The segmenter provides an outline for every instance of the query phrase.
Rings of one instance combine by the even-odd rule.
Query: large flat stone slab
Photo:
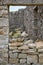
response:
[[[39,54],[39,63],[43,64],[43,53],[41,54]]]
[[[38,61],[37,56],[38,55],[28,55],[27,58],[27,64],[33,63],[37,63],[37,59]]]
[[[38,4],[42,4],[43,2],[43,0],[21,0],[23,1],[19,0],[3,0],[3,4],[33,4],[37,3]]]
[[[5,26],[9,26],[8,19],[9,18],[0,18],[0,27]]]

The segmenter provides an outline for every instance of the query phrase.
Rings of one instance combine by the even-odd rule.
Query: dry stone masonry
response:
[[[23,25],[24,17],[24,10],[21,9],[21,10],[14,12],[9,12],[9,26],[10,30],[9,28],[10,32],[13,31],[14,31],[15,28],[20,28],[21,27],[24,31],[24,23]]]
[[[8,5],[10,5],[10,4],[36,4],[37,3],[37,4],[43,4],[43,0],[0,0],[0,57],[3,58],[3,61],[5,60],[6,61],[9,62],[9,64],[7,62],[6,65],[43,65],[43,41],[36,41],[35,43],[34,40],[24,40],[24,38],[22,39],[22,38],[15,39],[15,38],[11,40],[11,42],[10,43],[8,42],[9,41],[9,19],[11,20],[9,17],[9,12],[8,12]],[[28,33],[29,34],[29,37],[30,39],[35,39],[36,40],[36,39],[40,39],[43,40],[43,6],[29,6],[25,10],[20,10],[18,12],[15,12],[15,13],[10,13],[10,17],[11,15],[15,17],[12,17],[12,18],[15,18],[15,20],[16,22],[19,21],[19,23],[18,23],[19,25],[18,25],[18,27],[21,26],[23,30],[25,29]],[[15,21],[12,19],[12,22]],[[0,59],[0,63],[1,63],[1,59]],[[3,65],[3,64],[0,64],[0,65]],[[20,25],[23,24],[22,26]],[[16,14],[16,16],[14,16]],[[17,23],[15,23],[17,25]],[[19,23],[21,23],[21,24],[19,24]],[[11,28],[13,28],[12,26]],[[8,46],[10,47],[8,48]],[[38,14],[36,15],[36,14]],[[20,15],[18,16],[18,15]],[[16,18],[16,17],[18,17]],[[32,25],[30,26],[30,25]],[[2,48],[4,48],[2,49]],[[10,49],[8,50],[8,49]],[[3,50],[1,51],[1,50]],[[22,14],[22,15],[21,14]],[[21,17],[20,17],[21,16]],[[21,22],[20,22],[21,21]],[[13,24],[13,23],[12,23]],[[29,27],[28,26],[29,26]],[[37,28],[38,28],[38,29]],[[14,29],[13,29],[14,30]],[[8,43],[9,43],[9,44]],[[2,46],[3,45],[3,46]],[[5,64],[4,65],[5,65]]]
[[[5,55],[3,52],[4,46],[5,48],[7,44],[8,45],[9,33],[9,28],[8,15],[8,6],[6,6],[0,5],[0,58],[2,58],[3,58],[3,53]],[[0,59],[0,63],[3,61]]]
[[[22,9],[18,11],[14,12],[10,12],[9,14],[9,18],[10,20],[9,21],[10,31],[14,31],[16,27],[17,28],[21,28],[23,31],[26,30],[29,36],[29,38],[34,40],[39,39],[43,39],[43,22],[42,24],[43,20],[43,6],[28,6],[24,9]]]
[[[6,6],[0,6],[0,45],[8,44],[8,36],[9,28],[8,15],[8,7]]]
[[[35,65],[43,65],[43,41],[37,41],[33,43],[33,40],[28,40],[25,42],[21,42],[15,41],[17,42],[11,41],[13,42],[9,44],[9,63],[17,65],[15,64],[19,65],[17,64],[22,65],[32,65],[30,64]],[[6,47],[5,51],[7,51],[4,53],[4,58],[8,63],[8,59],[7,50],[6,49],[8,48]],[[27,43],[27,41],[28,41],[28,42]],[[3,51],[4,51],[4,50],[3,49]]]
[[[19,0],[0,0],[0,5],[4,4],[4,5],[8,4],[6,5],[13,4],[43,4],[43,0],[21,0],[23,1]]]

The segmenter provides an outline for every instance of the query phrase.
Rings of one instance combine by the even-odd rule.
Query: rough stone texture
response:
[[[13,51],[11,49],[13,48],[10,49],[10,54],[14,53],[14,56],[15,56],[15,53],[18,53],[18,57],[17,57],[19,61],[19,63],[23,64],[26,63],[26,65],[28,64],[31,65],[32,63],[33,65],[40,65],[41,63],[43,63],[43,41],[42,42],[40,41],[39,42],[35,42],[35,44],[33,43],[33,40],[36,40],[36,39],[43,39],[43,24],[42,24],[43,22],[42,22],[43,21],[43,7],[42,6],[28,6],[25,9],[22,10],[22,9],[17,12],[14,13],[10,13],[10,17],[12,18],[10,19],[10,23],[12,19],[13,23],[12,24],[16,24],[17,25],[18,24],[18,26],[17,27],[19,28],[19,26],[22,26],[23,25],[23,27],[22,28],[24,28],[24,30],[26,30],[29,35],[30,39],[33,39],[33,40],[29,40],[25,42],[20,44],[20,43],[17,44],[17,42],[16,42],[16,45],[15,42],[14,43],[12,43],[12,45],[10,46],[11,47],[11,46],[14,47],[15,44],[15,47],[18,47],[16,49],[13,49]],[[15,18],[17,17],[17,20]],[[15,19],[15,22],[14,22],[14,19]],[[13,58],[13,60],[16,58]],[[17,21],[19,22],[17,23]],[[13,27],[11,27],[12,29]],[[12,63],[14,63],[14,61]],[[18,12],[20,12],[18,13]],[[15,17],[14,16],[15,15]],[[19,15],[17,16],[17,15]],[[22,18],[22,17],[24,17]],[[19,18],[21,18],[19,19]],[[21,20],[23,20],[21,21]],[[41,44],[39,45],[39,44]],[[16,22],[16,23],[15,23]],[[18,24],[19,23],[19,24]],[[21,24],[20,23],[21,23]],[[20,24],[20,25],[19,24]],[[12,25],[11,25],[12,26]],[[11,30],[10,30],[11,31]],[[14,30],[13,30],[14,31]],[[41,48],[40,48],[41,47]],[[10,58],[11,59],[11,58]],[[16,63],[16,62],[15,62]],[[43,64],[42,65],[43,65]]]
[[[14,43],[16,42],[13,43],[8,45],[13,46],[15,47],[16,46],[18,46],[18,47],[23,45],[23,43],[18,42]]]
[[[27,45],[24,45],[18,48],[19,49],[24,50],[28,50],[29,49]]]
[[[33,63],[37,63],[37,55],[28,55],[27,58],[27,64]]]
[[[3,26],[8,26],[8,18],[0,18],[0,27]]]
[[[20,11],[13,13],[15,12],[12,13],[11,11],[9,14],[9,26],[11,26],[10,29],[11,32],[13,28],[13,32],[15,28],[20,28],[24,29],[24,25],[23,27],[24,23],[23,25],[24,18],[23,20],[24,16],[23,14],[24,14],[23,10],[18,10]],[[12,22],[11,23],[11,21],[12,21]],[[12,27],[12,25],[13,25],[13,26]]]
[[[38,52],[43,52],[43,47],[42,49],[38,49]]]
[[[34,21],[33,16],[34,18],[33,13],[33,7],[35,6],[29,6],[25,9],[24,14],[24,24],[25,28],[28,33],[30,38],[32,38],[33,33],[32,29],[33,31],[32,27],[33,23],[32,21]]]
[[[33,65],[43,65],[43,64],[38,64],[38,63],[43,63],[43,53],[40,53],[38,52],[39,51],[39,49],[37,49],[38,54],[37,55],[35,50],[35,55],[34,52],[33,53],[29,54],[30,52],[29,53],[22,53],[22,50],[24,52],[24,51],[27,51],[27,49],[24,48],[24,49],[21,49],[20,48],[18,49],[17,45],[15,45],[15,47],[17,47],[17,48],[13,49],[13,52],[11,48],[9,54],[11,54],[12,58],[9,58],[9,63],[11,63],[11,64],[7,64],[7,65],[12,65],[12,63],[15,63],[13,65],[32,65],[31,63],[34,63]],[[42,38],[43,39],[43,7],[42,6],[38,6],[38,11],[36,12],[38,14],[38,16],[35,15],[35,11],[33,9],[35,8],[33,6],[32,7],[30,7],[29,8],[27,7],[26,14],[24,14],[25,16],[28,17],[28,18],[25,19],[25,20],[29,18],[29,20],[28,21],[24,21],[27,22],[28,25],[30,25],[34,23],[34,21],[36,22],[37,21],[37,23],[36,23],[37,25],[35,26],[35,25],[33,25],[34,27],[33,28],[35,27],[38,26],[38,34],[37,34],[37,32],[35,33],[35,31],[37,31],[36,29],[32,29],[32,26],[31,27],[29,26],[29,30],[28,30],[31,36],[33,35],[33,39],[35,35],[37,38],[39,38],[39,39]],[[4,47],[5,47],[5,45],[7,45],[8,44],[8,26],[9,26],[9,23],[8,23],[8,7],[6,5],[0,6],[0,22],[1,24],[0,24],[0,47],[1,45],[4,45]],[[23,4],[24,3],[24,4],[27,3],[28,4],[31,3],[31,1],[32,1],[32,3],[43,3],[43,1],[42,0],[37,0],[36,2],[35,0],[28,0],[28,1],[23,0],[21,1],[21,0],[18,0],[16,2],[14,0],[0,0],[0,5],[2,5],[2,4],[15,4],[15,3],[20,3],[20,4]],[[6,60],[8,62],[8,47],[7,47],[3,49],[3,56],[4,56],[4,60]],[[2,60],[0,59],[0,65],[3,65],[3,63],[1,62]],[[25,44],[22,46],[27,48],[28,47],[28,44],[27,47],[25,46]],[[14,57],[12,56],[12,53],[14,53]],[[35,20],[37,17],[39,18],[37,20]],[[22,20],[20,19],[19,23]],[[34,12],[34,16],[33,16],[33,12]],[[20,46],[21,47],[19,43],[18,46]],[[33,34],[30,33],[31,31]],[[30,15],[31,15],[31,18],[30,18]],[[29,21],[29,24],[28,24],[28,21]],[[33,21],[30,23],[30,21]],[[29,48],[28,51],[30,51]],[[31,52],[33,49],[31,49]],[[37,35],[39,35],[38,37]],[[30,14],[28,15],[28,14]],[[20,15],[19,16],[20,17]],[[17,20],[19,20],[17,19]],[[31,20],[31,19],[33,19]],[[34,30],[32,31],[32,30]],[[32,38],[30,37],[30,38]],[[3,48],[3,46],[2,47]],[[1,57],[1,55],[0,56]],[[39,58],[37,59],[37,58]],[[37,62],[37,61],[39,61]],[[18,64],[18,63],[20,63]],[[21,64],[21,63],[23,63]],[[35,63],[37,63],[35,64]],[[25,2],[24,1],[25,1]],[[29,12],[28,11],[29,11]],[[24,12],[25,13],[25,12]],[[21,13],[22,14],[22,13]],[[18,14],[17,14],[18,15]],[[31,14],[32,14],[32,15]],[[33,17],[32,16],[33,16]],[[35,17],[34,17],[35,16]],[[36,17],[36,18],[35,17]],[[35,18],[35,19],[34,18]],[[23,19],[24,20],[24,19]],[[5,24],[4,24],[5,23]],[[31,29],[31,30],[30,30]],[[29,31],[30,30],[30,31]],[[34,33],[33,32],[34,32]],[[32,42],[33,43],[33,42]],[[6,44],[7,43],[7,44]],[[4,44],[5,44],[5,45]],[[13,46],[14,47],[14,46]],[[0,52],[1,53],[1,52]],[[2,64],[1,63],[2,63]],[[5,64],[4,65],[5,65]]]
[[[18,57],[18,53],[12,53],[14,54],[10,54],[10,58],[17,58]]]
[[[33,41],[28,40],[28,42],[31,42],[31,43],[25,44],[25,41],[23,45],[20,46],[14,46],[14,44],[16,44],[17,42],[16,42],[15,43],[13,42],[13,46],[11,42],[9,46],[9,63],[11,63],[11,64],[15,64],[15,65],[19,63],[19,65],[30,65],[33,64],[33,65],[41,65],[42,64],[43,65],[43,52],[42,51],[40,52],[41,49],[43,49],[43,47],[42,48],[37,48],[37,46],[36,43],[33,43]],[[6,45],[6,47],[3,49],[3,57],[4,57],[4,60],[8,62],[8,46]],[[28,49],[25,49],[26,47],[21,49],[20,47],[23,46],[24,47],[24,46],[27,46],[28,47]],[[32,46],[32,48],[29,48],[28,46],[31,46],[31,44],[35,44],[36,46],[34,47],[34,45]],[[13,47],[11,48],[11,47]],[[5,49],[5,48],[7,48]],[[19,42],[20,43],[20,42]],[[38,43],[38,42],[37,42]],[[41,43],[41,42],[40,43]],[[13,48],[13,49],[12,49]],[[19,48],[19,49],[18,48]]]
[[[9,62],[15,64],[17,64],[19,60],[17,59],[11,59],[13,58],[9,59]]]
[[[3,43],[3,45],[7,43],[8,45],[8,38],[9,28],[8,15],[8,7],[6,6],[2,6],[4,5],[0,6],[0,43],[1,41],[0,45],[2,45]]]
[[[8,39],[9,39],[9,35],[8,34],[9,33],[9,23],[8,23],[8,7],[7,6],[4,6],[2,5],[2,6],[0,6],[0,48],[4,49],[0,51],[3,53],[1,55],[2,55],[2,57],[0,56],[1,58],[3,58],[4,60],[8,62],[8,53],[7,52],[8,52],[8,48],[5,48],[6,45],[8,45]],[[2,61],[3,62],[3,61]],[[3,63],[2,63],[3,64]]]
[[[27,58],[27,54],[19,54],[19,58]]]
[[[26,63],[26,59],[20,59],[20,63]]]
[[[19,0],[1,0],[0,3],[0,5],[4,4],[8,4],[6,5],[11,4],[37,4],[35,3],[39,4],[43,4],[43,0],[21,0],[23,1]]]
[[[15,12],[12,13],[11,11],[9,15],[10,21],[9,19],[10,25],[10,31],[14,31],[14,28],[19,28],[19,26],[22,30],[26,30],[29,36],[29,38],[34,40],[39,39],[43,39],[43,22],[42,24],[43,18],[43,6],[28,6],[24,9],[22,9],[14,13]],[[36,10],[37,10],[37,11],[36,12]],[[18,23],[17,24],[17,22],[18,22]],[[14,25],[15,25],[15,26],[14,27]],[[12,28],[13,28],[13,29],[12,30]]]
[[[42,63],[43,65],[43,53],[41,54],[39,54],[39,63]]]

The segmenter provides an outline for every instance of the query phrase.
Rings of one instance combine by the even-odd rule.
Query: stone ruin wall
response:
[[[11,12],[9,13],[9,24],[11,29],[10,30],[12,30],[13,32],[14,28],[19,28],[19,27],[22,28],[22,30],[26,30],[29,35],[29,38],[34,40],[34,39],[43,39],[43,24],[42,24],[42,21],[43,21],[42,15],[43,16],[43,6],[37,6],[38,9],[37,12],[34,11],[34,9],[36,6],[27,6],[25,9],[22,9],[16,12]],[[34,24],[35,23],[35,24]],[[41,24],[42,24],[42,25]],[[35,31],[36,30],[36,31]]]
[[[36,48],[33,49],[34,51],[33,53],[30,53],[30,51],[27,44],[24,43],[21,43],[21,44],[20,43],[18,45],[17,44],[15,44],[15,47],[13,47],[13,51],[14,51],[12,55],[12,51],[9,52],[10,53],[10,58],[9,61],[10,63],[14,63],[15,65],[32,65],[33,62],[33,65],[43,65],[42,63],[43,63],[43,53],[42,52],[40,53],[40,52],[38,52],[40,49],[37,50]],[[14,0],[0,0],[0,43],[2,45],[3,44],[3,45],[6,44],[7,41],[7,44],[8,44],[8,39],[9,37],[8,37],[8,34],[9,34],[9,17],[8,16],[9,13],[8,13],[8,6],[7,6],[8,4],[26,4],[27,3],[27,4],[30,4],[30,3],[33,4],[33,3],[41,3],[42,4],[43,3],[43,0],[29,0],[28,1],[27,0],[25,1],[25,0],[23,0],[21,1],[21,0],[16,0],[14,1]],[[43,23],[42,21],[43,21],[43,14],[41,13],[43,9],[43,7],[41,7],[41,6],[39,7],[39,12],[40,12],[40,14],[39,13],[40,16],[38,20],[40,19],[40,20],[42,20],[39,26],[40,30],[38,29],[38,30],[40,33],[38,33],[40,38],[40,34],[42,34],[43,35],[43,24],[41,24],[41,23]],[[4,55],[3,55],[5,59],[6,60],[8,61],[8,53],[7,50],[8,50],[8,48],[7,49],[5,49],[6,51],[4,52]],[[12,50],[11,46],[10,46],[10,50]],[[39,24],[40,21],[38,23]],[[43,38],[43,36],[41,36]],[[32,44],[34,46],[34,44]],[[23,46],[22,48],[21,46]],[[36,52],[36,50],[38,51]],[[40,9],[40,8],[42,8]],[[42,30],[40,31],[40,30]],[[7,47],[5,46],[5,47]],[[21,49],[23,49],[21,50]],[[40,17],[41,17],[41,18]],[[42,18],[42,19],[41,18]],[[41,27],[40,27],[41,26]],[[42,31],[42,32],[41,31]],[[29,42],[30,43],[30,42]],[[28,51],[27,50],[28,50]],[[41,63],[41,64],[40,64]]]
[[[29,6],[24,9],[20,9],[19,11],[13,12],[9,12],[9,23],[10,31],[12,31],[16,28],[21,28],[22,30],[26,30],[29,35],[30,39],[31,38],[33,34],[32,31],[33,33],[32,25],[33,25],[32,21],[34,21],[33,15],[33,11],[35,10],[31,9],[35,6]]]
[[[4,58],[8,62],[12,64],[15,64],[16,65],[17,64],[17,65],[43,65],[43,51],[42,50],[43,50],[42,46],[41,48],[37,48],[36,43],[33,43],[33,41],[31,40],[27,42],[27,41],[23,43],[23,42],[13,42],[12,44],[9,44],[9,50],[11,50],[9,51],[9,59],[8,59],[8,53],[7,53],[8,47],[4,47],[6,48],[3,55],[4,56]],[[21,11],[20,9],[19,13],[17,12],[17,13],[9,13],[12,14],[12,16],[14,18],[14,16],[16,14],[16,15],[18,17],[17,15],[19,14],[20,16],[19,17],[23,15],[20,14],[20,12],[22,12],[23,11],[24,12],[23,21],[25,21],[22,24],[24,23],[24,26],[26,26],[26,29],[29,29],[27,31],[29,33],[29,35],[32,35],[32,36],[30,36],[31,39],[33,39],[31,37],[33,37],[33,38],[37,38],[38,37],[40,39],[39,35],[41,35],[42,36],[43,34],[42,32],[43,32],[43,30],[41,30],[41,28],[43,28],[43,25],[42,22],[43,22],[43,18],[42,18],[43,17],[42,15],[43,15],[43,6],[28,6],[24,11],[23,10]],[[34,8],[38,7],[38,11],[34,11]],[[21,21],[19,21],[19,18],[16,19],[18,20],[19,23],[19,25]],[[14,20],[12,19],[15,24]],[[33,24],[36,23],[37,25]],[[36,34],[37,34],[37,37],[36,37]],[[38,27],[36,28],[36,26]],[[40,34],[41,32],[42,34]],[[32,43],[32,46],[31,46]],[[21,18],[20,19],[21,20]],[[36,21],[38,21],[36,22]],[[30,26],[30,25],[32,25]],[[36,31],[36,33],[35,32]],[[39,32],[37,33],[37,32]],[[37,15],[36,14],[37,14]],[[16,22],[17,22],[17,21]],[[27,24],[28,24],[28,25]],[[37,29],[38,28],[38,29]],[[40,29],[39,29],[40,28]],[[40,30],[41,30],[41,31]],[[29,31],[29,32],[28,31]],[[31,32],[32,32],[32,33]],[[39,35],[38,34],[39,34]],[[42,37],[41,37],[42,38]],[[38,43],[38,42],[37,42]],[[9,61],[8,61],[9,60]]]
[[[42,25],[43,19],[43,6],[37,6],[38,9],[36,13],[34,10],[35,6],[28,6],[26,10],[25,9],[24,20],[25,23],[24,23],[26,27],[28,33],[31,39],[43,39],[43,23]]]
[[[24,19],[24,10],[21,9],[21,10],[14,12],[9,12],[9,27],[10,29],[8,30],[13,31],[16,29],[14,28],[21,28],[23,31],[24,27],[24,23],[23,25]]]
[[[8,37],[9,30],[9,26],[8,17],[8,7],[6,6],[2,6],[4,5],[0,6],[0,45],[8,44],[8,39],[9,35]]]
[[[14,4],[12,5],[17,4],[37,4],[35,3],[39,4],[37,3],[42,4],[43,2],[43,0],[21,0],[23,1],[19,0],[0,0],[0,20],[1,18],[0,23],[1,21],[0,27],[4,29],[4,28],[7,28],[8,30],[9,23],[8,10],[8,6],[6,5]],[[6,24],[2,24],[3,20],[5,22],[4,20],[6,20],[7,24],[5,23]],[[9,33],[7,33],[3,34],[9,36],[7,34]],[[1,37],[0,38],[3,39],[1,38],[2,36],[5,37],[2,35],[0,35]],[[3,40],[2,44],[4,42]],[[5,14],[5,12],[6,12],[6,13]],[[5,27],[5,26],[6,26],[7,27]],[[41,33],[41,32],[40,31],[40,33]],[[42,34],[43,36],[43,33]],[[7,36],[7,38],[8,38],[8,37]],[[5,40],[5,39],[4,38],[4,40]]]
[[[43,0],[21,0],[23,1],[19,0],[0,0],[0,5],[4,5],[2,4],[6,5],[9,4],[7,5],[12,4],[43,4]]]

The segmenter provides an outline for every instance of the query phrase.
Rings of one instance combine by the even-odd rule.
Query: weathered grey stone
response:
[[[18,46],[22,46],[24,44],[20,42],[14,42],[11,44],[8,45],[10,46],[14,46],[14,47]]]
[[[4,10],[2,9],[7,10],[8,10],[8,7],[6,6],[0,5],[0,10]]]
[[[3,53],[7,53],[8,51],[9,50],[5,48],[1,51],[3,51]]]
[[[17,50],[17,47],[9,47],[10,50]]]
[[[27,4],[25,3],[29,4],[33,2],[31,0],[29,1],[30,0],[25,1],[27,0],[22,1],[24,0],[20,1],[22,0],[17,0],[15,1],[13,0],[13,5],[14,3],[23,4]]]
[[[0,10],[0,17],[2,17],[2,10]],[[1,8],[0,7],[0,9],[1,9]]]
[[[0,57],[0,63],[4,62],[3,61]]]
[[[0,40],[4,40],[7,39],[7,41],[9,36],[7,35],[0,35]]]
[[[23,43],[25,44],[29,44],[33,43],[33,40],[28,40]]]
[[[12,2],[12,0],[3,0],[3,4],[11,4]]]
[[[16,52],[19,53],[22,51],[18,50],[14,50],[11,52],[16,53]]]
[[[24,21],[23,16],[24,18],[23,14],[23,10],[18,11],[20,12],[11,13],[10,11],[9,16],[9,26],[11,26],[10,29],[11,32],[13,27],[13,31],[14,30],[16,26],[16,28],[21,28],[23,30],[24,29],[23,24],[23,19]],[[13,19],[12,17],[13,15]],[[15,23],[14,21],[15,19]],[[14,15],[15,15],[15,16],[14,17]],[[21,17],[20,18],[20,16],[21,16]],[[12,21],[12,22],[11,23],[11,21]],[[18,21],[18,22],[17,23],[17,21]],[[14,26],[12,26],[12,25],[13,25]]]
[[[4,26],[0,27],[0,35],[5,36],[3,35],[8,35],[9,31],[9,30],[8,26],[2,27]]]
[[[37,1],[33,0],[23,0],[25,1],[21,0],[23,1],[19,0],[12,0],[14,1],[11,0],[11,3],[10,0],[5,1],[7,0],[3,0],[3,2],[2,0],[3,4],[33,4],[31,3],[36,4],[34,3],[40,4],[38,3],[42,4],[43,2],[43,0],[39,1],[41,0],[35,0]]]
[[[28,50],[29,49],[27,45],[23,45],[23,46],[17,48],[20,50]]]
[[[8,39],[7,38],[4,40],[0,40],[0,45],[3,45],[8,44]]]
[[[30,65],[26,63],[18,63],[16,64],[12,64],[15,65]]]
[[[21,58],[27,58],[27,54],[21,54],[23,53],[19,54],[19,58],[23,59]]]
[[[34,63],[36,64],[32,64],[35,65],[43,65],[39,63]]]
[[[16,13],[17,15],[16,15],[17,17],[16,18],[17,18],[17,20],[14,22],[18,21],[23,24],[23,20],[25,24],[23,25],[26,26],[26,31],[28,29],[28,31],[27,32],[29,33],[29,38],[32,38],[33,39],[35,37],[35,38],[43,39],[43,6],[37,6],[35,9],[33,6],[31,7],[30,6],[23,10],[23,11],[21,11],[17,13],[17,12]],[[15,44],[15,48],[16,46],[20,46],[20,47],[18,47],[18,50],[16,49],[12,51],[11,50],[9,51],[9,55],[10,53],[14,53],[14,55],[13,54],[11,55],[12,56],[12,58],[11,57],[9,61],[10,61],[10,63],[14,63],[14,65],[15,65],[15,64],[20,62],[20,63],[25,63],[25,64],[22,65],[26,65],[31,63],[34,63],[35,64],[36,63],[36,65],[37,65],[37,60],[39,60],[39,63],[43,63],[43,53],[39,54],[39,59],[37,59],[36,48],[40,48],[41,47],[41,49],[38,49],[38,51],[37,52],[42,52],[43,51],[43,41],[42,42],[38,43],[38,46],[36,45],[37,47],[33,49],[30,49],[28,48],[28,43],[29,43],[30,45],[33,48],[33,46],[35,47],[34,45],[33,46],[31,44],[32,44],[31,42],[27,42],[23,44],[23,43],[20,44],[20,43],[17,43],[16,44],[14,43],[14,45],[11,46],[14,47]],[[2,6],[2,8],[0,7],[0,46],[2,46],[3,49],[5,46],[2,46],[2,45],[5,45],[8,44],[8,31],[10,31],[8,30],[9,23],[8,23],[8,18],[5,17],[8,15],[7,7],[5,7],[5,5],[4,6]],[[3,53],[3,56],[4,56],[5,60],[7,60],[8,61],[8,54],[7,54],[8,49],[5,48],[5,53]],[[10,0],[7,0],[7,1],[3,0],[5,2],[4,4],[11,4],[11,1],[14,2],[14,1],[12,1],[12,0],[10,1]],[[38,8],[38,11],[36,12],[36,11],[33,11]],[[18,0],[19,2],[18,3],[21,3],[22,1],[20,1]],[[29,55],[30,52],[33,52],[33,53],[31,53],[31,55]],[[38,31],[36,29],[38,25]],[[27,63],[25,63],[26,61],[25,59],[27,59]],[[25,2],[23,1],[23,3],[27,2],[26,0]],[[18,14],[19,14],[19,18],[18,18]],[[19,59],[17,59],[17,56]],[[10,2],[8,3],[8,1]],[[26,10],[25,12],[24,10]],[[23,45],[22,47],[21,45]],[[40,1],[41,2],[42,0]],[[34,25],[37,24],[37,25]],[[21,59],[21,60],[18,60]],[[38,2],[38,0],[37,1]],[[35,3],[35,1],[34,2]],[[22,12],[24,12],[22,13]],[[36,19],[38,19],[36,20]],[[34,21],[36,21],[34,22]],[[36,22],[38,22],[36,23]],[[21,24],[20,25],[21,26]],[[22,26],[22,27],[24,27]],[[30,26],[28,27],[28,26]],[[31,30],[29,31],[29,30]],[[4,32],[4,34],[3,33]],[[2,53],[0,52],[0,53]],[[35,54],[34,53],[35,52]],[[1,57],[1,55],[0,56]],[[18,62],[18,61],[20,61]],[[0,1],[1,2],[1,1]],[[33,2],[33,1],[32,1]],[[17,3],[17,2],[16,2]],[[5,8],[4,7],[5,7]],[[1,11],[2,11],[2,12]],[[33,12],[34,12],[34,13]],[[15,18],[14,18],[15,19]],[[20,18],[20,19],[19,18]],[[18,19],[19,19],[19,20]],[[40,21],[39,21],[40,20]],[[21,22],[20,21],[21,21]],[[32,21],[32,22],[31,21]],[[31,23],[30,22],[31,22]],[[17,23],[16,23],[17,24]],[[18,23],[19,24],[19,23]],[[39,23],[40,23],[40,24]],[[18,27],[17,27],[18,28]],[[30,43],[31,43],[31,44]],[[40,43],[41,43],[41,44]],[[39,44],[40,44],[40,45]],[[4,52],[4,51],[3,51]],[[25,52],[26,51],[26,52]],[[17,53],[17,54],[16,54]],[[19,55],[19,56],[18,56]],[[14,56],[14,57],[13,57]],[[16,59],[15,58],[16,58]],[[39,64],[40,65],[40,64]],[[43,65],[43,64],[42,65]]]
[[[20,63],[26,63],[26,59],[20,59]]]
[[[8,9],[7,8],[9,7],[1,6],[0,7],[0,17],[2,17],[6,18],[7,17],[8,19]]]
[[[39,54],[39,63],[43,63],[43,53],[41,54]]]
[[[2,0],[0,0],[0,5],[2,5]]]
[[[42,49],[38,49],[38,52],[43,52],[43,47]]]
[[[38,54],[38,51],[37,53],[35,49],[28,49],[30,50],[25,50],[21,51],[22,53],[31,54]]]
[[[33,40],[36,40],[38,38],[38,39],[43,39],[43,27],[41,23],[41,21],[43,21],[43,14],[41,14],[43,10],[43,7],[42,6],[28,6],[24,9],[23,10],[22,9],[14,13],[10,13],[9,16],[11,16],[9,17],[10,18],[10,21],[11,22],[10,25],[11,27],[10,27],[10,31],[14,31],[15,26],[17,28],[21,27],[22,30],[26,30],[27,33],[28,33],[29,36],[29,39],[33,39]],[[35,11],[37,7],[37,12]],[[35,0],[31,0],[35,2]],[[17,23],[17,21],[19,22]],[[38,21],[37,23],[36,21]],[[16,25],[14,26],[14,24]],[[36,14],[38,14],[36,15]],[[36,20],[36,19],[38,19]],[[14,21],[16,21],[14,22]],[[27,42],[26,43],[27,44]],[[37,1],[37,0],[36,0]],[[40,15],[41,14],[41,15]],[[15,16],[14,16],[15,15]],[[11,18],[10,17],[11,17]],[[12,17],[13,17],[13,18]],[[39,20],[40,19],[40,20]],[[12,22],[11,21],[12,21]],[[31,22],[30,21],[31,21]],[[12,26],[13,25],[13,26]],[[37,34],[37,35],[36,35]],[[25,44],[25,43],[24,44]]]
[[[37,3],[41,4],[43,1],[43,0],[36,0],[35,3],[36,3],[39,4]]]
[[[9,63],[17,64],[19,60],[20,59],[9,59]]]
[[[9,54],[20,53],[22,51],[18,50],[11,50],[10,49]]]
[[[9,31],[9,29],[6,25],[6,27],[2,27],[2,29],[0,26],[0,37],[6,35],[8,35]]]
[[[18,53],[13,53],[15,54],[10,54],[10,58],[13,58],[11,59],[15,58],[15,60],[18,56]]]
[[[3,26],[9,26],[8,19],[9,18],[0,18],[0,24],[1,28]]]
[[[36,48],[36,44],[32,43],[27,45],[29,46],[27,47],[32,48]]]
[[[33,63],[37,63],[37,59],[38,61],[37,56],[38,55],[28,55],[27,58],[27,64]]]
[[[6,53],[4,53],[3,56],[4,58],[8,58],[8,54]]]
[[[36,46],[36,48],[39,48],[37,49],[43,48],[43,41],[37,41],[39,42],[35,42]]]

